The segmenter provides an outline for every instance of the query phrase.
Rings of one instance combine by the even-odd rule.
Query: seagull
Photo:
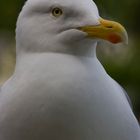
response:
[[[108,75],[99,61],[96,56],[96,46],[99,41],[108,41],[115,44],[128,42],[127,32],[123,26],[117,22],[106,20],[100,17],[96,4],[91,0],[28,0],[24,6],[18,18],[16,32],[16,64],[14,73],[9,80],[4,83],[0,90],[0,140],[140,140],[140,128],[138,122],[135,117],[133,112],[127,95],[119,84]]]

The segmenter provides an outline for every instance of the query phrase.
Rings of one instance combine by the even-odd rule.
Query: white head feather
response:
[[[80,53],[85,54],[89,52],[89,50],[93,49],[94,48],[90,46],[95,46],[96,44],[96,40],[92,40],[85,38],[86,34],[86,33],[83,32],[76,29],[78,27],[86,25],[95,25],[99,24],[99,20],[98,22],[99,17],[98,10],[95,4],[92,0],[85,1],[85,0],[50,0],[28,0],[23,8],[21,13],[20,14],[18,19],[16,32],[17,50],[17,55],[24,52],[52,52],[75,53]],[[54,17],[52,14],[52,9],[56,7],[62,9],[63,13],[62,15],[58,17]]]

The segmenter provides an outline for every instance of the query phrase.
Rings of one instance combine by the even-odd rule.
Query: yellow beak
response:
[[[119,43],[123,43],[128,44],[128,36],[126,31],[124,27],[120,24],[116,22],[102,19],[102,18],[99,19],[100,23],[101,24],[94,26],[87,26],[79,27],[78,29],[84,32],[86,32],[89,38],[97,38],[109,41],[110,42],[115,44]]]

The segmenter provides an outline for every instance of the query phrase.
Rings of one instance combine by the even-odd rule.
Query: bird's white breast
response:
[[[82,57],[76,57],[71,55],[53,54],[36,54],[28,56],[31,58],[23,58],[20,63],[21,65],[17,65],[16,73],[11,80],[9,80],[3,88],[3,94],[0,99],[0,139],[5,140],[77,140],[137,140],[140,136],[136,120],[124,95],[122,90],[106,73],[96,58],[91,59]],[[11,87],[5,89],[9,85]]]

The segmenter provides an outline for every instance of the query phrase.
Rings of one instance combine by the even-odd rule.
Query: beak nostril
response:
[[[111,26],[106,26],[106,28],[113,28],[113,26],[109,25]]]

